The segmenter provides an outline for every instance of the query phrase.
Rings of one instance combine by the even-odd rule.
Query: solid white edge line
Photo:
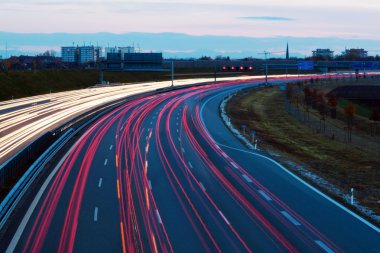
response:
[[[334,253],[334,251],[332,250],[325,244],[321,241],[319,240],[315,240],[315,243],[319,246],[327,253]]]
[[[355,213],[344,206],[330,197],[320,191],[296,175],[291,172],[283,166],[274,160],[266,156],[251,152],[252,151],[243,150],[231,147],[221,144],[217,143],[219,146],[223,146],[232,149],[237,150],[261,157],[270,161],[277,165],[279,167],[295,179],[297,180],[313,191],[343,210],[377,232],[380,233],[380,228],[376,227],[375,225],[368,221],[364,218]],[[218,96],[221,96],[228,93],[231,93],[231,90],[224,92],[211,97],[205,101],[201,107],[200,111],[200,115],[202,123],[211,139],[216,143],[215,141],[212,137],[207,128],[207,127],[204,122],[203,115],[203,110],[206,104],[210,102],[213,99]],[[242,88],[239,88],[235,90],[239,90]]]
[[[285,211],[281,211],[281,214],[285,217],[296,226],[301,226],[301,223],[299,222],[287,212]]]
[[[6,251],[6,253],[10,253],[14,252],[17,245],[26,227],[28,222],[32,215],[37,205],[45,191],[50,182],[62,165],[76,145],[76,144],[71,147],[71,148],[65,155],[50,174],[45,181],[41,187],[27,211],[11,241]],[[79,142],[81,139],[77,141]]]
[[[148,181],[149,189],[152,190],[152,185],[151,180]]]

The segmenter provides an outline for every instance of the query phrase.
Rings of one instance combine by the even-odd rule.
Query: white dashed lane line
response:
[[[282,215],[285,217],[296,226],[301,226],[301,223],[300,223],[287,212],[285,211],[281,211]]]
[[[334,253],[334,251],[332,250],[325,244],[321,241],[320,240],[316,240],[315,243],[321,247],[326,253]]]
[[[268,201],[272,201],[272,200],[264,191],[260,190],[258,192]]]
[[[97,222],[98,220],[98,207],[95,207],[94,212],[94,222]]]

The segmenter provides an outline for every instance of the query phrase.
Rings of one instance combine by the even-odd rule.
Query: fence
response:
[[[362,137],[354,132],[355,130],[348,131],[348,128],[341,128],[332,124],[327,121],[322,119],[315,114],[308,111],[304,108],[299,105],[297,106],[289,102],[289,100],[285,99],[285,106],[288,112],[291,114],[297,119],[302,122],[310,128],[313,132],[317,134],[321,134],[331,139],[339,141],[344,142],[357,147],[368,152],[373,153],[380,156],[380,143],[374,140],[372,141]]]

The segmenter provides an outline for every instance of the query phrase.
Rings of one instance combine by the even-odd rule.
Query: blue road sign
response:
[[[311,61],[299,61],[298,64],[298,70],[313,70],[314,68],[314,63]]]
[[[352,68],[355,69],[378,69],[379,67],[379,62],[353,62],[352,64]]]

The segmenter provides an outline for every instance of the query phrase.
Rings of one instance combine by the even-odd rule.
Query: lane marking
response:
[[[378,233],[380,233],[380,228],[379,228],[364,218],[350,210],[335,200],[325,194],[299,177],[287,169],[276,161],[266,156],[249,151],[233,147],[219,143],[217,143],[210,133],[210,132],[206,125],[204,120],[203,113],[205,106],[212,100],[216,98],[221,96],[225,96],[225,94],[231,93],[231,90],[226,90],[228,91],[213,96],[207,99],[202,105],[200,109],[200,115],[202,123],[206,131],[210,137],[217,145],[225,147],[231,149],[257,156],[272,162],[292,177],[303,184],[305,186],[316,193],[332,203],[339,208],[357,219]],[[240,88],[236,89],[237,90]]]
[[[272,201],[272,200],[264,191],[260,190],[258,192],[268,201]]]
[[[178,141],[181,141],[180,137],[178,137]]]
[[[183,153],[185,153],[185,149],[183,147],[181,148]]]
[[[101,188],[103,179],[101,178],[99,179],[98,188]]]
[[[155,211],[156,217],[159,223],[162,224],[162,220],[160,215],[158,209],[155,209]]]
[[[178,132],[176,133],[179,133],[179,129],[175,130]]]
[[[154,123],[151,121],[150,124],[151,125]]]
[[[219,209],[219,213],[220,215],[229,226],[230,224],[230,223],[221,211]]]
[[[330,253],[334,253],[334,251],[332,250],[325,244],[323,242],[319,240],[315,240],[315,243],[322,248],[325,252]]]
[[[228,158],[227,154],[223,152],[222,151],[222,155],[226,158]]]
[[[260,154],[245,150],[218,143],[218,145],[234,150],[253,155],[262,158],[271,162],[278,166],[281,169],[286,173],[296,180],[301,183],[308,188],[334,205],[347,213],[372,229],[378,233],[380,233],[380,228],[379,228],[364,218],[350,210],[344,206],[340,203],[328,196],[319,190],[302,179],[274,160],[270,158]]]
[[[232,166],[236,169],[238,169],[238,165],[237,167],[236,163],[232,162],[230,162]]]
[[[253,182],[246,174],[242,174],[242,176],[248,183],[252,183]]]
[[[285,211],[281,211],[282,215],[285,217],[290,221],[296,226],[301,226],[301,223],[300,223],[287,212]]]
[[[148,181],[149,189],[152,190],[152,185],[151,180]]]
[[[117,181],[117,189],[118,199],[120,199],[120,184],[118,179]]]
[[[123,253],[127,253],[125,239],[124,233],[123,222],[120,222],[120,228],[121,232],[122,242]]]
[[[199,182],[200,185],[204,192],[205,190],[206,192],[206,189],[202,182]]]
[[[109,150],[112,150],[113,146],[114,145],[110,145]]]
[[[72,146],[72,147],[65,155],[60,161],[45,181],[35,197],[33,201],[29,207],[25,215],[17,229],[17,230],[12,239],[6,251],[6,253],[10,253],[14,252],[17,245],[30,219],[35,209],[46,189],[50,183],[53,178],[61,167],[64,162],[76,146],[76,144]],[[82,138],[77,142],[78,143]]]
[[[104,164],[104,166],[106,166],[108,162],[108,159],[105,159]]]
[[[191,162],[188,162],[189,167],[192,168],[193,168],[193,164],[192,166]]]
[[[94,222],[97,222],[98,218],[98,207],[95,207],[94,214]]]

